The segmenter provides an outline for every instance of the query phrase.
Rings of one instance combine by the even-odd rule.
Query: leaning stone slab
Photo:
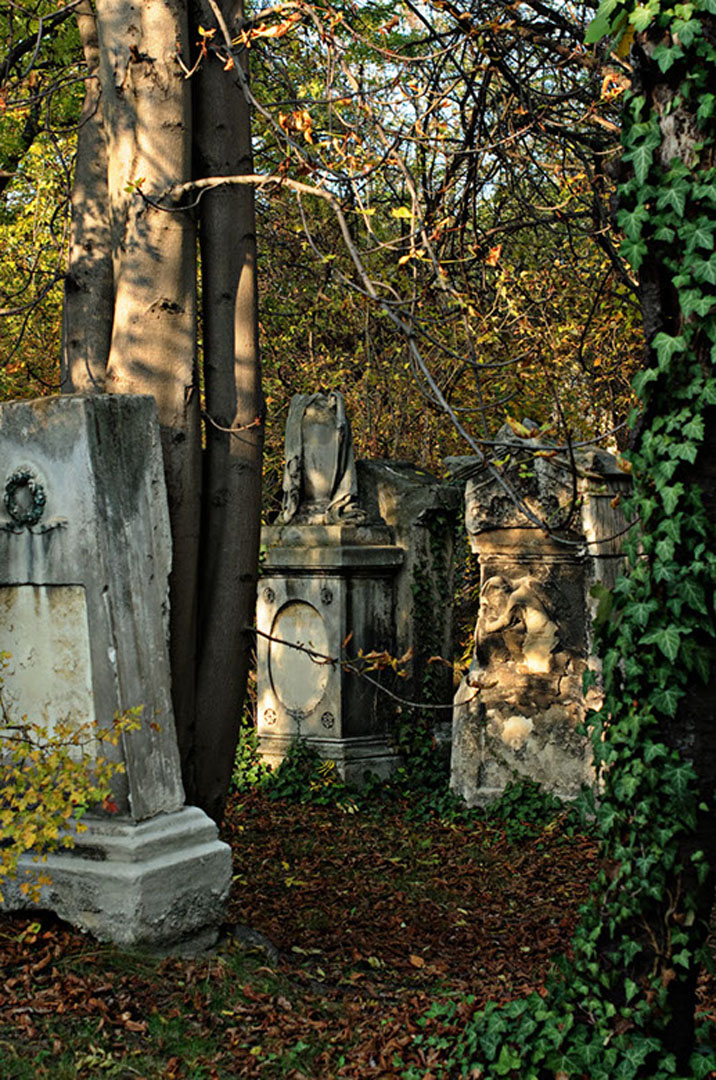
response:
[[[4,487],[0,518],[0,649],[12,654],[2,694],[13,718],[27,717],[50,728],[61,719],[110,727],[115,713],[141,707],[141,729],[124,736],[114,756],[125,765],[112,794],[119,810],[116,817],[91,816],[75,850],[51,857],[52,886],[43,901],[74,923],[118,943],[166,944],[219,925],[230,876],[230,850],[218,841],[214,825],[198,810],[185,808],[172,707],[168,652],[168,577],[171,567],[171,539],[155,403],[150,397],[100,395],[51,398],[0,405],[0,487]],[[198,898],[195,870],[201,863],[207,902]],[[148,837],[160,837],[166,856],[160,859]],[[151,892],[161,911],[146,917]],[[25,906],[24,898],[9,895],[6,905]],[[31,877],[38,868],[28,859],[23,868]]]

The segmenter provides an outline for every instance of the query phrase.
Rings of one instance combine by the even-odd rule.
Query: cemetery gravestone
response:
[[[270,764],[280,763],[294,740],[305,739],[324,759],[334,761],[345,780],[361,784],[366,773],[388,776],[398,760],[390,741],[391,704],[373,685],[340,662],[345,657],[361,668],[358,652],[395,651],[394,580],[404,555],[394,543],[391,530],[379,519],[371,520],[359,502],[352,438],[340,393],[294,396],[287,421],[283,511],[277,524],[261,530],[266,554],[258,592],[257,721],[259,752]],[[373,671],[369,678],[380,681],[381,674]]]
[[[230,849],[218,840],[215,826],[199,808],[185,806],[171,702],[168,651],[168,577],[171,565],[171,541],[155,403],[150,397],[98,395],[55,398],[0,404],[0,459],[5,502],[0,513],[0,649],[11,654],[3,694],[14,719],[25,715],[51,728],[59,719],[111,726],[113,715],[141,705],[141,729],[124,736],[116,752],[126,768],[116,779],[117,815],[90,812],[72,850],[52,855],[39,867],[51,877],[38,903],[99,937],[127,945],[168,946],[183,940],[207,941],[215,937],[230,882]],[[5,890],[5,908],[27,907],[19,882],[37,873],[38,864],[24,856],[16,885]]]
[[[402,549],[404,558],[396,577],[395,601],[396,651],[399,657],[408,656],[399,688],[402,697],[419,703],[446,706],[451,702],[453,694],[453,584],[455,527],[462,500],[458,487],[440,481],[434,476],[408,462],[370,459],[356,461],[361,502],[371,515],[385,521],[394,531],[396,545]],[[433,711],[433,733],[444,756],[448,759],[452,724],[449,710]]]
[[[579,730],[589,706],[598,703],[599,693],[593,688],[585,699],[582,688],[583,673],[591,665],[592,622],[596,601],[589,593],[596,581],[610,588],[621,567],[620,544],[626,523],[618,504],[631,485],[610,454],[597,450],[577,451],[573,464],[566,454],[552,454],[535,438],[519,439],[507,425],[498,433],[494,456],[505,461],[503,474],[518,497],[513,500],[495,476],[475,459],[448,459],[453,471],[473,469],[465,491],[465,522],[472,550],[479,555],[480,597],[472,664],[454,699],[451,784],[472,805],[488,802],[498,796],[516,771],[566,799],[576,796],[581,786],[594,781],[588,740]],[[549,527],[542,530],[526,517],[525,508]]]

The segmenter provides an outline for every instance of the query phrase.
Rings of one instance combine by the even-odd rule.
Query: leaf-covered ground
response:
[[[412,1039],[433,999],[475,994],[475,1006],[489,999],[508,1000],[540,986],[551,957],[567,949],[571,930],[595,869],[594,844],[584,836],[565,836],[559,821],[512,843],[497,824],[412,823],[394,808],[375,816],[273,802],[259,791],[233,800],[224,833],[234,850],[234,881],[225,936],[211,956],[159,959],[118,953],[50,918],[0,918],[0,1076],[6,1080],[118,1077],[124,1080],[213,1080],[232,1077],[399,1078],[395,1057],[417,1065],[422,1059]],[[701,986],[702,1008],[716,1014],[716,982],[706,975]]]

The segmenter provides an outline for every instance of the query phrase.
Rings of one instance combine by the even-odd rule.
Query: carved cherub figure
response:
[[[552,618],[538,582],[527,575],[511,581],[498,574],[487,579],[482,586],[480,612],[476,628],[476,646],[483,645],[490,636],[498,634],[509,635],[506,645],[513,659],[525,666],[528,672],[536,674],[546,674],[551,670],[552,655],[558,644],[559,630]]]

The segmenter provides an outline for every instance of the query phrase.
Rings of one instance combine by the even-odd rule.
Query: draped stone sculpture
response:
[[[358,504],[358,489],[351,429],[345,410],[343,395],[339,392],[307,394],[292,397],[286,428],[286,459],[283,482],[283,506],[279,522],[315,525],[320,524],[361,523],[367,516]]]

